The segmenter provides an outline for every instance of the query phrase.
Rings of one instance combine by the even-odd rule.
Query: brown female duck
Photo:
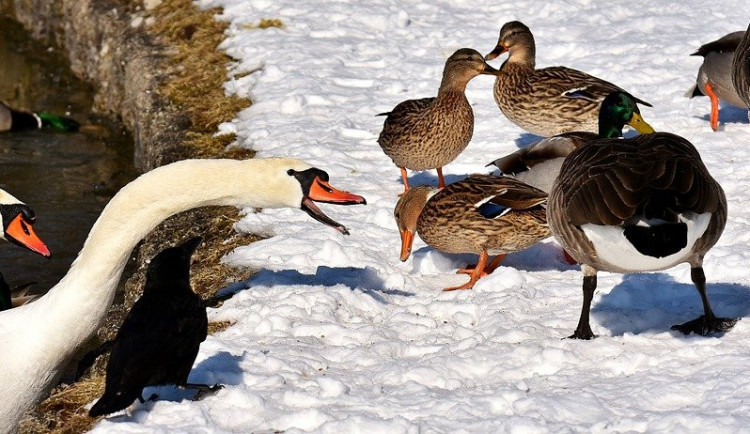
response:
[[[626,273],[666,269],[683,262],[691,264],[691,277],[703,302],[704,316],[672,328],[687,334],[693,332],[702,335],[731,328],[737,320],[715,317],[706,295],[705,278],[702,266],[704,256],[718,240],[725,226],[728,206],[722,188],[710,175],[694,146],[687,140],[674,134],[657,132],[628,139],[600,139],[590,142],[574,151],[566,158],[550,193],[547,214],[551,230],[556,239],[575,260],[582,264],[583,277],[583,304],[580,319],[572,338],[591,339],[595,337],[589,325],[589,313],[599,270]]]
[[[444,69],[442,81],[436,97],[403,101],[390,112],[380,114],[387,115],[378,142],[384,151],[401,170],[405,191],[409,189],[406,169],[417,170],[437,169],[440,189],[445,186],[442,167],[452,161],[466,148],[473,134],[474,118],[472,109],[464,93],[467,83],[474,77],[481,74],[495,75],[498,71],[487,64],[479,52],[468,48],[464,48],[457,51],[447,59]]]
[[[485,56],[486,61],[493,59],[505,52],[509,52],[509,57],[501,67],[494,86],[494,98],[502,113],[511,121],[532,134],[547,137],[571,131],[580,131],[597,132],[599,108],[603,99],[612,91],[625,91],[613,84],[580,71],[561,66],[539,69],[535,69],[535,40],[529,28],[520,21],[507,22],[501,29],[498,42],[494,50]],[[649,103],[636,98],[637,102],[651,107]]]
[[[550,235],[546,219],[546,193],[509,177],[498,177],[486,175],[473,175],[463,180],[453,183],[439,191],[430,186],[419,186],[408,191],[400,199],[393,211],[402,239],[401,260],[406,261],[410,255],[414,236],[417,232],[424,242],[438,250],[450,253],[472,253],[480,255],[478,263],[472,268],[462,269],[458,273],[470,274],[470,281],[463,285],[444,289],[445,291],[471,289],[478,279],[494,271],[507,254],[525,249]],[[497,255],[493,260],[488,263],[489,255]]]
[[[692,97],[705,95],[709,97],[711,102],[710,123],[712,129],[717,132],[719,119],[718,112],[720,100],[737,107],[747,107],[737,93],[732,82],[732,66],[735,51],[742,41],[745,34],[744,30],[727,34],[719,39],[702,45],[694,54],[705,58],[699,69],[695,85],[687,92],[686,96]]]

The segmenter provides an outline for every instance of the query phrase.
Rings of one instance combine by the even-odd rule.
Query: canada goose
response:
[[[730,329],[737,319],[716,318],[709,304],[705,286],[706,281],[702,265],[705,254],[718,240],[725,226],[727,215],[726,199],[722,188],[710,175],[694,146],[687,140],[674,134],[658,132],[627,139],[597,139],[573,151],[565,160],[550,193],[547,211],[548,221],[554,237],[575,260],[582,264],[583,277],[583,303],[580,319],[572,338],[591,339],[595,337],[589,325],[590,304],[596,287],[596,275],[599,270],[625,273],[666,269],[683,262],[691,264],[691,277],[703,302],[704,316],[672,328],[687,333],[703,334]]]
[[[734,56],[732,62],[732,80],[736,93],[744,103],[744,107],[750,108],[750,24],[740,43],[734,52]]]
[[[746,105],[740,98],[736,91],[732,82],[732,65],[735,51],[743,39],[745,32],[739,31],[730,33],[717,40],[702,45],[693,55],[703,56],[704,60],[699,69],[695,84],[690,88],[686,94],[689,98],[705,95],[709,97],[711,102],[710,121],[711,129],[718,131],[718,123],[719,99],[737,107],[746,107]]]
[[[200,206],[219,205],[268,208],[281,207],[301,208],[315,219],[346,234],[346,228],[328,217],[315,205],[314,201],[345,205],[366,203],[363,197],[337,190],[329,185],[327,173],[302,161],[287,159],[207,160],[185,160],[160,167],[144,174],[121,189],[110,201],[94,224],[82,249],[66,275],[48,293],[31,303],[0,313],[0,366],[0,398],[6,405],[0,406],[0,431],[13,431],[24,412],[45,396],[58,379],[66,362],[85,341],[98,329],[114,297],[116,287],[131,251],[140,240],[161,221],[175,213]]]

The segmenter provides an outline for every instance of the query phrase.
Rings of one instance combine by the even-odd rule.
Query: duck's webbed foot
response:
[[[700,317],[682,324],[675,325],[671,327],[671,330],[676,330],[681,332],[686,335],[693,333],[704,336],[713,333],[719,333],[724,332],[732,328],[737,322],[739,318],[721,318],[713,316],[708,317],[705,315],[701,315]]]

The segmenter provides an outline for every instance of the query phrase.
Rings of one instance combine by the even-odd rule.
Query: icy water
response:
[[[44,293],[64,275],[80,249],[93,223],[113,194],[136,175],[132,162],[133,155],[132,140],[121,126],[92,113],[93,95],[91,88],[73,76],[61,53],[32,40],[19,24],[0,16],[0,99],[15,108],[34,111],[45,111],[72,117],[83,125],[81,132],[67,133],[45,130],[17,133],[0,133],[0,186],[32,207],[37,216],[36,232],[52,251],[52,259],[47,259],[8,243],[0,243],[0,270],[11,287],[35,280],[33,292]]]

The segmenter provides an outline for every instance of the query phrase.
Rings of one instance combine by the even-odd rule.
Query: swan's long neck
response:
[[[202,206],[219,205],[266,207],[299,206],[303,197],[298,182],[284,172],[289,168],[300,170],[310,167],[299,161],[273,160],[187,160],[161,167],[143,175],[123,188],[108,204],[94,225],[81,251],[64,278],[38,302],[49,328],[62,330],[56,343],[48,342],[44,345],[56,345],[59,356],[66,357],[95,332],[103,319],[114,297],[115,291],[128,257],[136,244],[164,219],[181,211]]]

